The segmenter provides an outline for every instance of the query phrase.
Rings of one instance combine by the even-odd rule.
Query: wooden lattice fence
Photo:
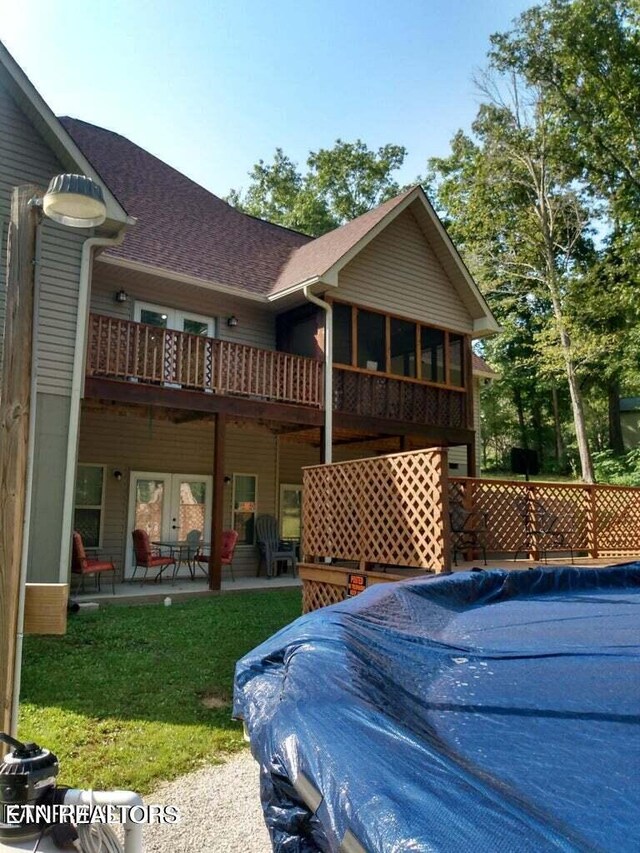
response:
[[[513,481],[464,478],[451,478],[449,482],[449,499],[451,505],[458,504],[468,511],[486,514],[486,547],[488,552],[534,552],[552,550],[571,550],[575,553],[584,552],[593,557],[636,555],[640,548],[640,489],[618,486]],[[546,525],[539,522],[541,513],[546,520],[547,534],[538,530]]]
[[[303,476],[303,551],[306,561],[328,557],[338,560],[355,561],[364,568],[375,565],[412,567],[442,571],[450,566],[450,546],[448,532],[448,495],[446,485],[447,460],[446,452],[438,448],[305,468]]]

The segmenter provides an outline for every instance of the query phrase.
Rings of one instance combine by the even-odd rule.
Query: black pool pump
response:
[[[58,759],[53,753],[32,742],[24,743],[0,731],[0,740],[12,748],[0,762],[0,840],[10,840],[27,839],[38,836],[42,829],[43,823],[31,820],[28,815],[18,823],[8,820],[7,806],[36,806],[52,802],[53,794],[56,788],[56,780],[59,770]]]

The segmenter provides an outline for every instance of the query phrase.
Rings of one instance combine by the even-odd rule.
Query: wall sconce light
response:
[[[125,303],[129,300],[129,295],[122,289],[116,293],[115,298],[116,302],[121,303]]]
[[[230,327],[236,327],[238,324],[238,318],[234,315],[232,315],[227,318],[227,325]]]
[[[231,478],[230,476],[226,476],[223,478],[223,482],[226,486],[227,485],[230,483],[231,483]]]
[[[118,469],[117,469],[113,471],[113,476],[116,481],[121,481],[123,476],[122,472]]]

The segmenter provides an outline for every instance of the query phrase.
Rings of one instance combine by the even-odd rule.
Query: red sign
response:
[[[364,591],[367,586],[367,577],[361,574],[349,574],[348,576],[347,595],[350,597],[358,594]]]

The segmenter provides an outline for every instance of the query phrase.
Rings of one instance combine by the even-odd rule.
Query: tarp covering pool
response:
[[[254,755],[260,763],[262,806],[276,851],[440,851],[486,853],[493,851],[640,851],[640,562],[616,568],[470,572],[376,586],[347,601],[302,617],[243,658],[236,667],[234,713],[246,721]]]

